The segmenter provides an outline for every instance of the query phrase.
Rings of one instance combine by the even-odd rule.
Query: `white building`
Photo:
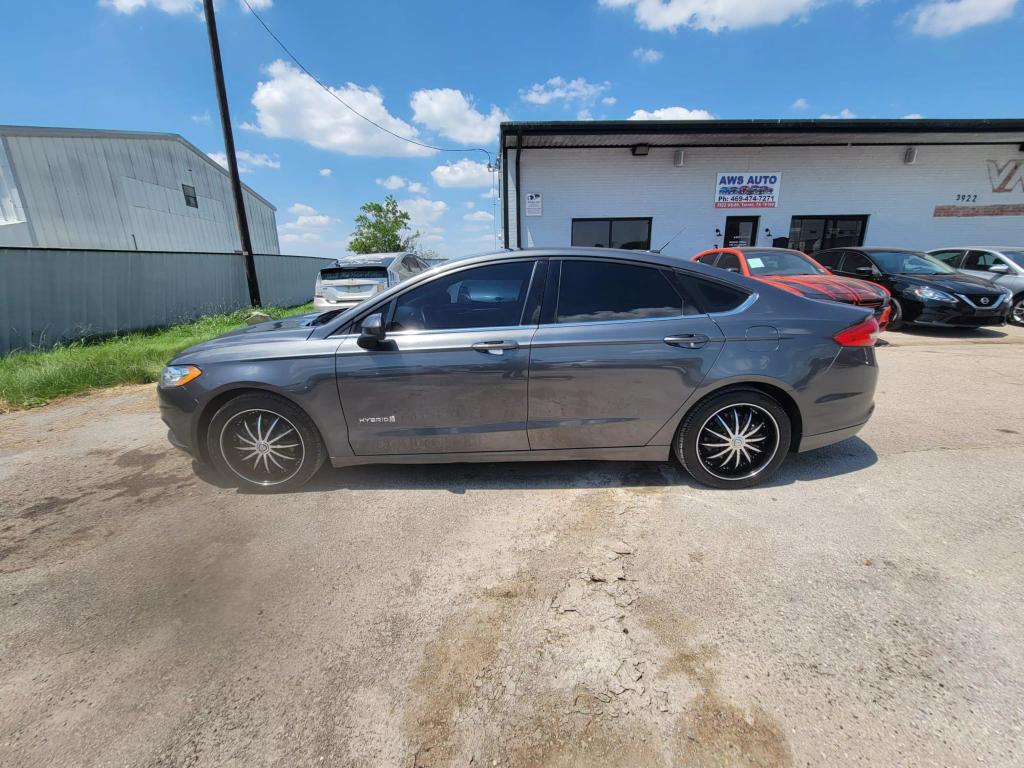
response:
[[[702,249],[724,245],[782,245],[810,252],[840,245],[880,245],[926,249],[943,246],[990,243],[1024,244],[1024,120],[754,120],[720,121],[511,122],[501,125],[503,221],[506,247],[589,245],[659,248],[674,237],[664,253],[688,258]]]
[[[153,251],[236,252],[240,245],[227,171],[178,134],[0,126],[0,246]],[[246,186],[243,195],[255,253],[280,254],[274,205]]]

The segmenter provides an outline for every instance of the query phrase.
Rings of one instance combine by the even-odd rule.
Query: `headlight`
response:
[[[955,304],[958,300],[949,293],[927,286],[918,286],[910,289],[909,292],[913,297],[928,301],[935,301]]]
[[[164,388],[169,388],[178,387],[184,385],[200,376],[202,372],[199,368],[193,365],[178,366],[172,365],[167,367],[163,370],[160,381],[160,386]]]

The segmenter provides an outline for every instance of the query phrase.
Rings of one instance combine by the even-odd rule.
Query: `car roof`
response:
[[[997,252],[1008,251],[1017,251],[1024,250],[1024,246],[990,246],[968,245],[959,245],[957,246],[947,246],[930,249],[928,252],[944,250],[985,250]]]

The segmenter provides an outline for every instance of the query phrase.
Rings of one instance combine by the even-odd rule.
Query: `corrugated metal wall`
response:
[[[179,138],[151,138],[126,136],[47,134],[44,129],[11,129],[0,132],[0,155],[5,155],[13,174],[6,174],[16,185],[26,223],[0,228],[0,245],[28,245],[45,248],[79,248],[213,252],[233,252],[239,244],[228,177],[220,167]],[[250,191],[243,190],[254,251],[261,253],[280,253],[274,208]],[[199,207],[186,206],[181,184],[195,187]]]
[[[185,322],[208,313],[230,311],[249,306],[242,256],[236,254],[167,252],[70,250],[0,247],[0,353],[94,335],[102,335]],[[255,255],[263,303],[269,306],[294,306],[311,300],[317,272],[333,260],[294,256]]]

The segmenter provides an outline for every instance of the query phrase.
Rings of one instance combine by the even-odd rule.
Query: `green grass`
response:
[[[243,325],[251,310],[246,309],[228,314],[209,315],[191,323],[162,329],[130,333],[95,341],[74,342],[44,350],[16,351],[0,359],[0,412],[37,406],[58,398],[98,388],[127,384],[149,383],[157,380],[164,365],[180,351],[192,345],[217,336]],[[275,318],[313,311],[312,304],[289,308],[262,308],[263,312]]]

